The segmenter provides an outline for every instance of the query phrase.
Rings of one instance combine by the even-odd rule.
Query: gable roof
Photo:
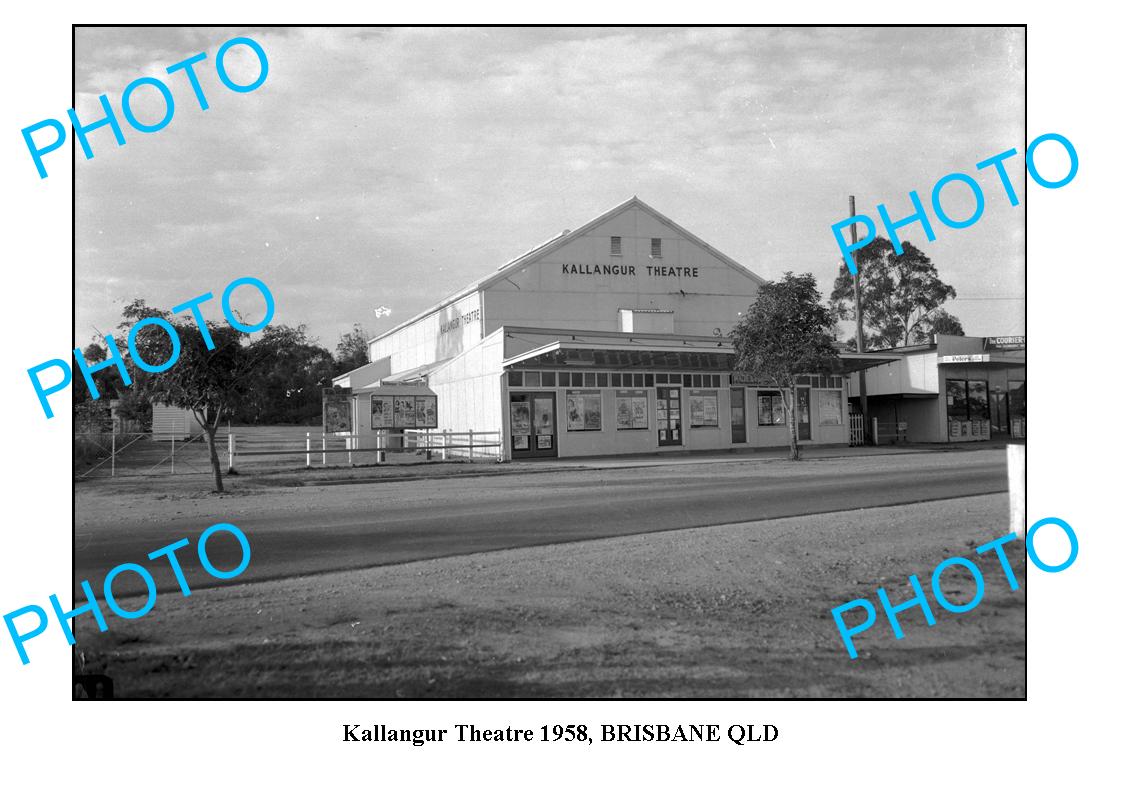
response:
[[[728,266],[755,281],[759,285],[765,283],[765,279],[714,247],[633,195],[631,198],[606,211],[574,230],[567,230],[534,247],[504,264],[492,274],[481,278],[448,296],[432,306],[387,331],[368,340],[368,344],[398,331],[421,319],[470,295],[505,279],[510,274],[535,259],[549,254],[623,212],[633,209],[640,209],[675,231],[682,237],[708,252]]]

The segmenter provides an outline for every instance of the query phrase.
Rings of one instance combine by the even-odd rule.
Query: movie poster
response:
[[[352,429],[350,398],[349,392],[325,390],[323,394],[323,403],[322,418],[324,433],[328,434],[343,433],[350,433]]]
[[[634,428],[633,422],[632,399],[627,396],[623,396],[618,393],[616,399],[616,421],[618,429],[630,429]]]
[[[528,435],[531,429],[530,410],[528,402],[512,402],[511,407],[511,425],[512,433],[518,435]]]
[[[371,396],[371,425],[372,429],[384,429],[393,428],[393,407],[391,399],[388,397]]]
[[[704,415],[704,400],[702,394],[691,393],[689,398],[690,402],[690,420],[692,426],[701,426],[705,424]]]
[[[416,424],[415,401],[413,396],[395,396],[393,399],[393,406],[394,428],[415,428]]]
[[[415,399],[416,417],[416,424],[418,428],[435,428],[437,425],[437,400],[435,396],[417,396]]]
[[[645,394],[640,396],[632,398],[632,408],[633,428],[638,429],[647,429],[649,426],[647,412],[647,398]]]
[[[534,400],[534,425],[536,434],[545,435],[552,435],[554,432],[554,403],[551,398],[543,397],[536,397]]]
[[[566,396],[567,418],[567,431],[579,431],[584,430],[583,396],[579,394],[567,391]]]

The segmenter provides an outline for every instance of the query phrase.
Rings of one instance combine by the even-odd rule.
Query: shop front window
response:
[[[947,414],[949,419],[962,420],[968,420],[967,382],[963,380],[950,380],[946,380]]]
[[[786,419],[782,396],[778,391],[762,391],[757,393],[758,405],[758,425],[762,426],[779,425],[785,425]]]
[[[837,391],[819,391],[819,421],[820,425],[842,425],[842,411],[841,392]]]
[[[1009,403],[1010,431],[1012,437],[1019,438],[1026,438],[1026,385],[1024,380],[1016,381],[1011,380],[1008,384],[1009,391],[1008,396]]]
[[[1009,399],[1010,407],[1009,409],[1011,417],[1016,417],[1024,419],[1026,416],[1026,387],[1024,381],[1009,381]]]
[[[988,382],[972,380],[968,382],[968,412],[970,420],[986,420],[989,424],[990,418],[988,394]]]

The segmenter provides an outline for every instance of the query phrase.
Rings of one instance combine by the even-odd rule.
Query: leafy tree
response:
[[[811,273],[795,276],[787,271],[782,280],[765,283],[760,289],[757,299],[733,329],[732,336],[737,359],[735,369],[747,375],[750,382],[780,388],[787,414],[790,436],[790,460],[800,459],[795,401],[797,376],[808,374],[823,374],[838,370],[840,359],[834,345],[832,332],[834,321],[831,311],[821,303],[822,298]]]
[[[135,366],[129,369],[134,380],[133,389],[139,398],[151,402],[159,402],[191,410],[203,429],[207,440],[217,493],[223,492],[222,474],[216,446],[217,431],[223,416],[239,407],[249,393],[263,363],[273,353],[271,344],[245,344],[248,335],[226,324],[205,323],[212,343],[208,348],[200,329],[190,317],[172,315],[165,311],[149,307],[141,300],[136,300],[126,307],[123,313],[125,320],[120,326],[123,332],[145,317],[161,317],[176,330],[180,344],[179,357],[171,367],[159,373],[145,373]],[[135,339],[137,354],[149,365],[158,366],[170,360],[172,347],[166,330],[150,324],[139,331]]]
[[[347,372],[368,363],[368,347],[367,342],[369,338],[361,324],[355,323],[351,332],[340,336],[340,340],[336,348],[335,356],[337,372]]]
[[[955,289],[939,279],[936,267],[924,253],[907,241],[902,243],[902,254],[897,254],[889,240],[880,237],[854,253],[861,281],[865,342],[869,348],[888,348],[921,342],[937,332],[937,325],[945,330],[957,329],[963,334],[958,319],[940,308],[943,303],[956,297]],[[853,296],[853,277],[842,262],[830,299],[834,311],[841,320],[854,319]]]
[[[936,335],[954,335],[963,336],[965,333],[962,325],[958,318],[941,308],[934,311],[922,326],[920,334],[927,342],[933,342]]]
[[[331,353],[308,337],[304,324],[294,327],[280,325],[267,327],[254,345],[261,355],[257,373],[244,400],[239,405],[234,416],[235,421],[259,424],[288,423],[306,424],[316,422],[322,411],[321,388],[329,386],[336,369]]]
[[[110,368],[93,373],[91,377],[100,396],[105,399],[105,405],[110,399],[118,396],[118,387],[122,386],[116,368]],[[105,360],[108,352],[105,345],[94,340],[82,350],[84,360],[92,366]],[[90,402],[94,400],[87,384],[81,374],[75,371],[76,378],[73,382],[73,399],[75,404]]]

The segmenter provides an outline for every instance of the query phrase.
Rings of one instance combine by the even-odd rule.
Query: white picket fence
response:
[[[851,447],[858,446],[862,446],[866,445],[863,424],[863,415],[853,413],[849,415],[850,425],[849,444]]]
[[[423,430],[394,433],[382,430],[375,435],[334,434],[306,431],[303,436],[276,433],[258,434],[250,430],[231,431],[226,437],[228,468],[236,472],[238,459],[249,457],[266,457],[273,460],[288,460],[303,457],[305,467],[395,463],[390,454],[424,456],[428,461],[437,458],[441,460],[462,459],[471,462],[497,461],[501,454],[501,431],[477,431],[470,429],[465,432],[449,430]]]

